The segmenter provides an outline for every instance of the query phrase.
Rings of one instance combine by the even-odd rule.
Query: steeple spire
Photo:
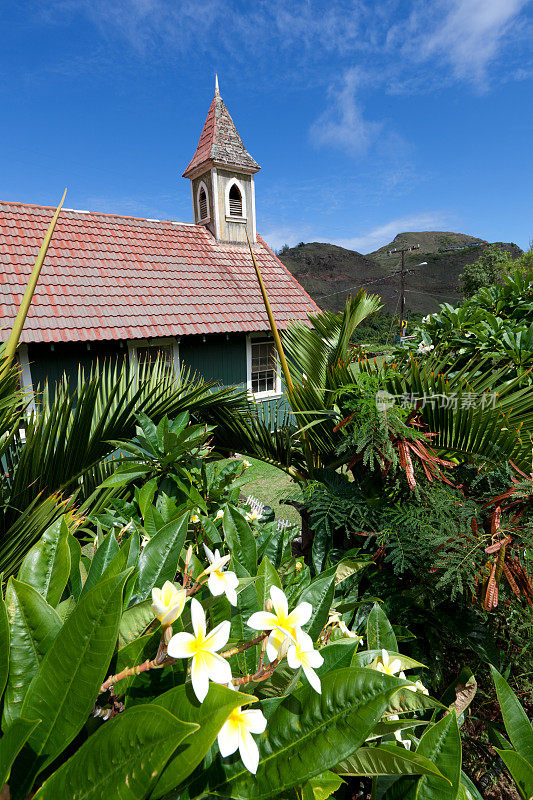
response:
[[[245,148],[229,112],[220,94],[218,86],[218,76],[215,74],[215,93],[194,156],[183,174],[184,178],[189,176],[205,163],[210,162],[244,169],[248,172],[257,172],[260,168],[256,161],[252,158]]]

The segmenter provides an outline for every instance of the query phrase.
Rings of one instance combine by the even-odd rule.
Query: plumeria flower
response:
[[[220,519],[224,516],[224,512],[222,509],[218,509],[218,510],[215,516],[215,519]]]
[[[229,562],[231,555],[221,556],[217,548],[214,553],[204,544],[204,549],[210,565],[202,574],[209,574],[208,587],[213,596],[219,596],[225,593],[228,600],[233,606],[237,606],[237,597],[236,590],[239,581],[235,573],[231,571],[223,571],[224,566]]]
[[[431,315],[429,314],[422,318],[421,322],[425,324],[429,323],[431,320]]]
[[[141,539],[141,549],[142,549],[147,545],[151,538],[148,534],[144,535],[143,535]]]
[[[307,602],[300,603],[289,615],[287,598],[282,590],[275,586],[271,586],[270,591],[274,612],[264,611],[255,612],[249,619],[247,623],[249,627],[259,631],[270,631],[282,634],[283,638],[288,637],[296,643],[297,636],[301,631],[301,626],[308,622],[312,613],[312,605]],[[270,654],[267,644],[267,654],[270,660],[275,660],[271,657],[272,649],[277,643],[281,644],[280,636],[278,635],[272,638]],[[277,651],[275,658],[279,656]]]
[[[406,749],[410,750],[411,746],[411,741],[407,739],[403,739],[401,730],[394,731],[394,735],[397,741],[401,744],[403,744]],[[386,715],[385,719],[388,721],[399,721],[399,714],[389,714],[391,715]]]
[[[363,637],[349,629],[343,620],[342,620],[337,612],[330,612],[328,619],[327,626],[331,625],[333,627],[338,627],[339,629],[345,637],[354,639],[358,640],[358,644],[361,644],[363,641]]]
[[[167,649],[168,655],[174,658],[192,658],[191,669],[191,678],[193,689],[199,701],[203,702],[208,692],[210,680],[217,683],[226,684],[232,680],[230,665],[218,652],[227,642],[229,637],[231,624],[228,619],[221,623],[208,634],[206,630],[206,624],[205,611],[195,597],[191,601],[191,618],[194,635],[187,632],[179,632],[170,639]]]
[[[418,680],[405,688],[411,690],[409,691],[418,692],[429,696],[429,691],[423,684],[420,680]],[[403,671],[401,671],[398,677],[405,680],[409,680]]]
[[[267,640],[266,647],[266,653],[268,658],[271,663],[277,659],[281,659],[284,658],[293,639],[285,633],[277,629],[273,629]]]
[[[259,520],[261,518],[262,514],[254,510],[251,511],[246,513],[245,518],[247,521],[252,522]]]
[[[195,523],[195,524],[200,522],[200,517],[195,513],[196,514],[192,514],[190,518],[191,520],[191,522]]]
[[[292,669],[296,669],[301,666],[307,679],[315,691],[321,694],[321,683],[320,679],[314,670],[322,665],[324,661],[323,656],[316,650],[314,650],[312,638],[305,632],[300,630],[295,643],[291,643],[287,652],[287,663]]]
[[[262,734],[265,730],[267,721],[262,712],[254,709],[244,710],[240,707],[233,710],[219,732],[217,740],[222,757],[226,757],[234,753],[238,749],[243,763],[247,770],[253,774],[257,772],[259,760],[259,750],[251,734]]]
[[[433,344],[425,345],[421,342],[417,348],[417,352],[422,354],[426,354],[430,352],[434,349],[434,345]]]
[[[250,462],[247,460],[243,460],[243,462],[242,463],[245,468],[248,468],[252,466],[251,462]]]
[[[152,605],[151,607],[155,617],[159,620],[164,627],[171,625],[182,613],[186,600],[187,594],[185,589],[178,589],[174,584],[167,580],[164,584],[162,589],[152,588]]]
[[[376,670],[384,674],[392,676],[401,671],[401,663],[400,659],[395,659],[390,663],[389,653],[384,649],[382,649],[382,653],[381,660],[377,662]]]

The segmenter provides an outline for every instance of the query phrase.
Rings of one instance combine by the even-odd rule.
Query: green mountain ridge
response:
[[[484,240],[462,233],[434,231],[399,233],[392,242],[366,255],[328,243],[304,243],[292,248],[283,248],[278,256],[320,307],[328,310],[339,311],[344,307],[346,297],[363,288],[382,297],[387,312],[394,313],[399,305],[399,271],[401,260],[400,254],[387,255],[389,250],[419,244],[419,249],[406,254],[405,263],[409,271],[406,278],[406,309],[411,312],[432,313],[444,302],[456,303],[460,298],[459,277],[467,265],[477,261],[489,243]],[[516,244],[497,242],[497,246],[509,252],[514,259],[523,253]]]

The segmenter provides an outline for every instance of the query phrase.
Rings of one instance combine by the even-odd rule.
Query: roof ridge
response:
[[[194,223],[175,220],[163,220],[151,218],[136,217],[131,215],[119,214],[108,212],[104,212],[67,208],[62,207],[62,212],[67,212],[90,215],[109,217],[121,219],[127,219],[136,220],[144,222],[154,222],[178,225],[190,226],[205,229],[205,226]],[[25,208],[31,208],[55,211],[58,206],[50,206],[38,204],[23,203],[19,201],[0,200],[0,206],[9,205],[21,206]]]

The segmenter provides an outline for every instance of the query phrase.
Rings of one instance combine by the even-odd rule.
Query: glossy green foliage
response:
[[[122,607],[122,593],[127,574],[122,574],[101,582],[85,595],[55,638],[39,667],[28,689],[22,706],[21,715],[27,719],[41,719],[40,726],[30,735],[28,752],[20,763],[17,775],[20,780],[19,796],[30,789],[37,774],[56,757],[83,727],[93,707],[115,646]]]
[[[196,725],[183,722],[161,707],[154,705],[144,705],[125,712],[102,727],[58,770],[45,782],[36,795],[36,800],[55,800],[62,797],[82,797],[87,800],[101,800],[104,796],[118,800],[136,800],[147,797],[168,759],[180,743],[196,730]]]
[[[400,687],[396,679],[380,675],[372,670],[349,668],[327,673],[322,682],[322,694],[318,695],[309,687],[298,689],[282,701],[269,719],[266,731],[258,740],[260,759],[255,777],[245,770],[238,758],[232,763],[218,761],[198,779],[198,786],[191,787],[191,797],[201,797],[205,790],[221,795],[253,800],[264,800],[275,796],[283,790],[300,785],[310,778],[334,766],[349,756],[361,746]]]
[[[237,693],[225,687],[212,683],[205,701],[200,704],[194,694],[190,685],[182,685],[158,697],[156,702],[180,719],[188,723],[193,723],[199,726],[189,737],[185,744],[169,762],[159,780],[152,796],[152,800],[156,800],[182,784],[200,763],[207,754],[222,726],[233,709],[253,702],[255,698],[244,693]]]
[[[10,577],[6,591],[6,601],[9,623],[11,647],[5,652],[9,653],[9,675],[5,692],[2,721],[3,731],[20,715],[23,701],[29,686],[39,666],[61,627],[61,619],[57,613],[34,587]]]
[[[533,726],[513,691],[500,673],[491,664],[491,670],[506,731],[514,750],[505,748],[501,749],[497,748],[498,753],[506,765],[513,778],[522,797],[529,800],[533,793]]]
[[[68,543],[68,529],[65,518],[63,516],[51,526],[28,553],[22,563],[18,575],[18,579],[34,587],[45,599],[53,608],[59,603],[69,577],[71,565],[70,549]]]
[[[397,651],[398,647],[396,638],[391,625],[386,615],[376,602],[372,608],[368,617],[366,627],[367,647],[371,650],[378,650]]]

